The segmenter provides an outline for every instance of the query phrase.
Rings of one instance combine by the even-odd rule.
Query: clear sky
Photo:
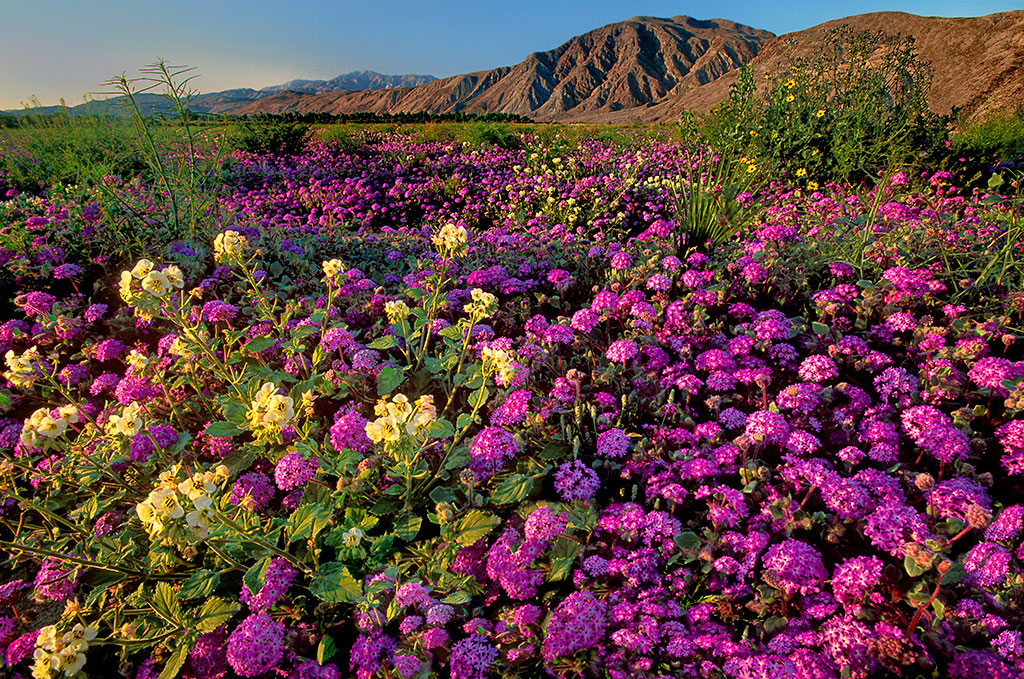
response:
[[[159,56],[172,63],[197,67],[196,89],[206,92],[237,87],[263,87],[296,78],[327,79],[348,71],[367,69],[390,74],[406,73],[429,74],[441,77],[517,63],[530,53],[554,48],[572,37],[601,26],[639,15],[666,17],[683,14],[700,19],[722,18],[781,34],[853,14],[887,10],[934,16],[973,16],[1024,8],[1024,0],[801,0],[758,2],[743,0],[692,0],[688,2],[651,0],[307,0],[0,0],[0,108],[19,108],[34,95],[44,104],[55,104],[61,96],[70,104],[81,103],[85,94],[101,91],[99,83],[123,72],[129,76]]]

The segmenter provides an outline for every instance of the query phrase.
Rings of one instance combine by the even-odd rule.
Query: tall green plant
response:
[[[152,177],[162,191],[172,237],[193,240],[205,240],[212,234],[215,225],[206,222],[216,206],[216,196],[212,189],[220,169],[225,150],[223,145],[214,144],[211,151],[208,139],[199,136],[188,107],[195,92],[189,84],[196,76],[192,67],[170,65],[161,58],[139,70],[144,75],[131,79],[122,73],[103,84],[114,89],[113,93],[120,95],[138,133]],[[170,144],[161,143],[157,131],[159,121],[145,116],[138,95],[157,90],[169,102],[175,133]],[[122,206],[131,210],[131,206],[118,199]]]

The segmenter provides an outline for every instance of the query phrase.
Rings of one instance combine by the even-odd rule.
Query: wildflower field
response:
[[[337,140],[310,139],[297,153],[248,153],[186,124],[165,137],[136,134],[151,164],[89,181],[32,185],[25,177],[42,163],[24,134],[0,137],[8,173],[0,178],[0,355],[0,666],[11,677],[277,677],[297,679],[453,677],[1016,677],[1024,673],[1024,355],[1023,216],[1016,176],[1007,165],[973,192],[923,154],[916,163],[837,182],[800,162],[787,170],[760,157],[731,157],[694,136],[618,131],[614,141],[557,129],[518,132],[499,145],[368,128]],[[809,101],[810,124],[825,125],[832,113]]]

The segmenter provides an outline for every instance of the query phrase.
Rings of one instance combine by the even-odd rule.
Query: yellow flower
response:
[[[342,272],[344,265],[342,261],[338,259],[332,259],[321,263],[326,277],[333,278]]]
[[[755,137],[759,136],[759,133],[755,130],[751,130],[750,132],[750,136]]]
[[[464,306],[464,311],[485,318],[491,316],[497,308],[497,301],[495,296],[478,288],[475,288],[471,290],[472,301]]]
[[[445,251],[449,251],[454,254],[461,252],[468,240],[468,233],[464,226],[448,223],[441,228],[438,233],[433,236],[432,240],[435,246],[440,250]]]
[[[233,230],[228,230],[216,236],[214,243],[215,261],[221,262],[230,260],[241,254],[247,244],[246,238],[238,232]]]
[[[747,173],[750,174],[756,173],[758,169],[756,165],[752,163],[747,166]]]
[[[795,81],[792,79],[788,79],[785,84],[787,89],[792,89],[795,85]]]
[[[790,102],[794,101],[795,97],[794,95],[790,94],[786,97],[786,102]]]
[[[400,300],[390,301],[385,303],[385,312],[389,322],[393,324],[400,323],[409,316],[410,310],[406,303]]]
[[[172,288],[172,285],[167,276],[163,271],[152,271],[142,280],[142,288],[151,294],[157,297],[162,297],[169,293]]]
[[[150,260],[146,259],[140,259],[130,272],[130,275],[135,279],[140,280],[144,278],[153,270],[154,266]]]
[[[814,181],[810,181],[807,185],[808,190],[815,191],[819,188],[819,187],[818,183]]]
[[[171,265],[164,268],[163,272],[171,286],[176,289],[183,289],[184,285],[184,281],[182,272],[178,266]]]
[[[802,177],[807,175],[807,170],[804,168],[800,168],[796,170],[796,176],[798,177]]]
[[[816,115],[819,119],[825,115],[825,111],[824,109],[820,109],[816,111]]]

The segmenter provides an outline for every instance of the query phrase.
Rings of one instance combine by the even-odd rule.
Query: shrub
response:
[[[272,153],[293,155],[300,152],[313,135],[309,125],[297,122],[283,122],[261,113],[240,122],[231,136],[231,142],[235,147],[251,153]]]
[[[767,86],[758,86],[752,69],[744,68],[730,94],[730,98],[704,120],[704,130],[717,147],[737,149],[805,182],[859,179],[878,170],[910,163],[918,149],[931,147],[944,130],[940,119],[928,111],[926,96],[930,83],[930,67],[918,59],[913,39],[866,31],[858,33],[846,25],[828,31],[817,52],[811,58],[791,57],[788,71],[776,77],[766,73]]]

